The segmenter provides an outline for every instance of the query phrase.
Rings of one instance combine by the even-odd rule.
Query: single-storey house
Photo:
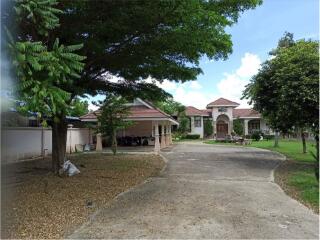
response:
[[[130,113],[127,117],[126,120],[133,122],[133,125],[119,132],[117,137],[121,140],[125,141],[129,139],[134,141],[134,144],[143,145],[150,145],[154,146],[154,151],[158,153],[160,149],[172,144],[172,140],[171,133],[172,125],[178,125],[178,123],[173,117],[157,108],[152,104],[137,97],[132,103],[127,103],[130,108]],[[98,122],[97,116],[99,113],[99,109],[98,111],[92,112],[80,117],[81,121],[88,122]],[[97,134],[96,139],[96,150],[102,150],[102,138],[101,134]]]
[[[202,139],[204,136],[204,121],[211,121],[213,128],[213,137],[217,139],[224,139],[227,135],[231,135],[233,131],[233,121],[236,119],[240,119],[244,127],[244,134],[248,135],[255,131],[260,131],[265,133],[269,135],[271,131],[264,120],[258,112],[252,109],[237,108],[240,104],[237,103],[224,98],[220,98],[216,100],[207,104],[206,109],[202,110],[196,108],[192,106],[188,106],[185,111],[186,115],[190,118],[190,134],[199,134]]]

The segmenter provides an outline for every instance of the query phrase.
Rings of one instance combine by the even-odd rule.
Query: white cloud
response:
[[[88,107],[89,111],[95,111],[99,109],[99,107],[91,103],[90,102]]]
[[[245,56],[241,60],[241,64],[239,68],[234,72],[229,73],[225,73],[225,77],[217,84],[218,91],[221,96],[230,100],[240,103],[240,107],[249,107],[247,100],[240,100],[243,91],[248,83],[250,79],[253,75],[257,74],[260,67],[261,61],[258,55],[253,54],[249,53],[245,53]]]
[[[271,60],[275,58],[277,56],[271,55],[270,55],[267,60]]]
[[[201,91],[195,90],[190,90],[184,86],[182,85],[178,87],[173,95],[174,99],[179,102],[186,106],[193,106],[199,109],[204,109],[209,102],[210,102],[217,97],[212,94],[207,94]]]
[[[261,61],[258,55],[253,54],[249,53],[245,53],[245,55],[241,60],[241,66],[236,70],[236,74],[240,77],[250,77],[256,74],[258,71],[260,67]]]
[[[156,84],[159,87],[167,91],[171,91],[176,89],[177,88],[177,84],[178,83],[167,80],[165,80],[161,83],[157,81]]]
[[[102,75],[105,77],[103,78],[110,82],[114,83],[118,83],[119,82],[124,81],[124,78],[118,77],[109,73],[106,73]]]
[[[145,82],[150,83],[156,84],[157,86],[165,90],[166,91],[172,91],[176,89],[178,84],[175,82],[167,80],[165,79],[161,84],[158,80],[157,82],[156,79],[152,78],[149,76],[148,78],[144,80]]]
[[[250,53],[245,53],[241,60],[239,68],[234,71],[224,74],[224,78],[219,81],[216,86],[219,94],[211,94],[208,90],[204,91],[202,86],[199,82],[195,81],[188,82],[181,84],[167,80],[165,80],[161,83],[149,77],[144,81],[151,83],[153,83],[172,94],[175,100],[187,106],[193,106],[200,109],[204,109],[207,104],[221,97],[240,103],[240,107],[249,107],[247,100],[240,100],[243,91],[245,87],[249,82],[250,77],[257,73],[260,67],[261,61],[258,55]]]
[[[196,81],[192,81],[190,84],[190,88],[195,89],[200,89],[203,87]]]
[[[231,100],[237,100],[237,101],[241,98],[242,92],[243,88],[244,90],[245,85],[247,85],[249,81],[248,79],[241,79],[238,75],[234,74],[226,74],[226,77],[220,81],[217,85],[219,92],[223,97],[228,99]]]

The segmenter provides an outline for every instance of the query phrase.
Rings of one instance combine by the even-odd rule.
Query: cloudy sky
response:
[[[183,84],[166,81],[158,85],[173,95],[175,100],[187,106],[194,106],[203,110],[208,103],[220,97],[226,98],[240,103],[242,107],[248,107],[247,101],[240,99],[244,86],[248,83],[250,78],[258,71],[260,64],[268,58],[268,52],[277,45],[278,40],[282,37],[285,31],[292,32],[295,39],[309,38],[314,39],[319,39],[319,25],[318,21],[319,17],[319,4],[318,0],[264,0],[263,4],[255,9],[245,12],[240,18],[237,24],[226,30],[232,35],[233,48],[233,52],[226,61],[211,61],[204,57],[200,62],[200,66],[203,70],[203,74],[199,75],[196,81],[189,82]],[[100,99],[103,97],[99,96],[93,99]],[[90,109],[94,109],[93,105],[90,105]]]

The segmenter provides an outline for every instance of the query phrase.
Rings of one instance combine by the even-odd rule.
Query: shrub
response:
[[[189,131],[190,129],[190,119],[188,117],[184,116],[183,116],[178,119],[179,123],[178,132],[182,133],[183,134]]]
[[[260,131],[256,131],[251,134],[251,139],[256,140],[254,141],[259,141],[261,136],[261,132]]]
[[[237,135],[242,136],[244,133],[244,125],[243,120],[239,119],[235,119],[233,122],[233,125],[234,131]]]
[[[274,139],[274,135],[264,135],[264,139],[266,140],[270,140]]]
[[[174,132],[176,133],[172,133],[172,137],[175,141],[176,140],[186,139],[186,134],[184,133],[178,132]]]
[[[198,134],[187,134],[185,138],[188,139],[199,139],[200,137],[200,135]]]
[[[204,133],[206,137],[209,136],[211,136],[213,134],[213,130],[212,121],[208,120],[204,120]]]

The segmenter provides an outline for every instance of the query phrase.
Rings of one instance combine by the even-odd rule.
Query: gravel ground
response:
[[[71,177],[58,177],[49,172],[50,163],[50,159],[9,165],[2,168],[2,225],[1,238],[61,238],[67,235],[83,223],[88,220],[89,215],[96,211],[99,207],[106,206],[118,194],[142,182],[148,177],[157,175],[164,165],[164,163],[161,157],[152,155],[121,155],[114,156],[107,154],[81,154],[74,155],[69,158],[80,169],[81,174]]]

